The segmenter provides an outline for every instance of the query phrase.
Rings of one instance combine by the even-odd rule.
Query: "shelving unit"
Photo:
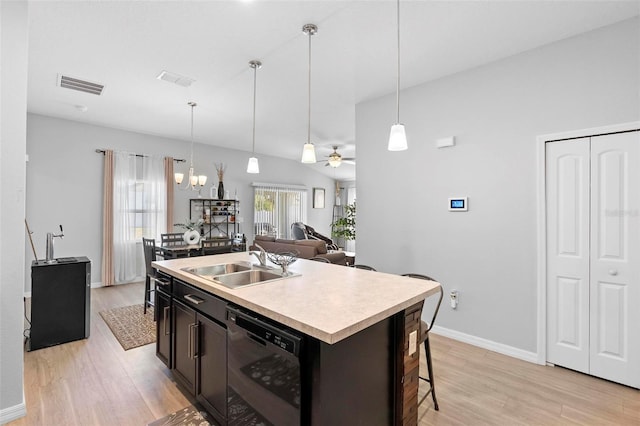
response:
[[[213,238],[218,237],[233,238],[239,229],[237,220],[239,212],[239,201],[235,200],[199,199],[190,199],[190,220],[204,219],[204,223],[200,228],[200,233],[203,238]],[[244,249],[243,244],[236,244],[235,249],[243,251]]]

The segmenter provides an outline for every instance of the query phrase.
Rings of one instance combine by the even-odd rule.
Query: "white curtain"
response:
[[[254,235],[269,235],[278,238],[293,238],[291,234],[291,224],[297,222],[306,222],[307,216],[307,190],[304,186],[260,183],[254,183]]]
[[[166,186],[164,174],[164,161],[162,157],[142,156],[126,152],[116,152],[114,164],[114,216],[113,220],[114,232],[114,267],[115,283],[122,283],[129,282],[143,278],[145,269],[142,242],[142,237],[159,239],[160,233],[166,229]]]

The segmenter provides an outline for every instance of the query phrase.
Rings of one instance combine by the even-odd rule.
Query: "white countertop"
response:
[[[153,262],[154,267],[197,287],[330,344],[335,343],[360,331],[416,303],[437,292],[440,284],[436,282],[410,278],[386,273],[368,271],[344,266],[299,259],[288,268],[290,272],[302,274],[298,276],[235,289],[231,289],[181,270],[187,267],[197,267],[241,261],[257,264],[257,259],[246,252],[194,257]]]

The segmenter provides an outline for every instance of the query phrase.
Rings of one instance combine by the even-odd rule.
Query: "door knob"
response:
[[[609,269],[608,273],[610,273],[608,274],[614,276],[618,274],[618,271],[615,269]]]

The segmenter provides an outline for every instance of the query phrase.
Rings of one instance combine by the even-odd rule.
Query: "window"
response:
[[[301,186],[294,186],[270,184],[254,184],[254,231],[255,235],[267,235],[279,238],[292,238],[291,233],[291,224],[298,222],[306,222],[307,212],[307,189]]]

